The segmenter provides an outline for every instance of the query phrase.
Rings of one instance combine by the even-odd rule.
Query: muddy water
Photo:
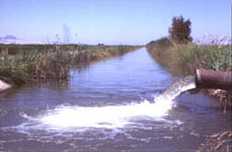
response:
[[[111,151],[156,152],[168,152],[172,151],[177,152],[188,152],[195,151],[199,145],[205,138],[208,134],[227,129],[232,129],[231,113],[224,114],[220,110],[215,100],[200,93],[192,94],[186,92],[175,98],[178,95],[183,91],[189,89],[194,88],[194,84],[189,79],[176,82],[178,78],[173,78],[167,71],[153,60],[144,48],[133,52],[129,53],[121,57],[115,58],[100,62],[80,71],[73,69],[70,71],[71,77],[70,81],[59,83],[52,83],[40,85],[27,86],[0,96],[0,151],[19,152],[29,152],[33,151],[44,152],[62,151],[71,152],[85,152],[92,151],[107,152]]]

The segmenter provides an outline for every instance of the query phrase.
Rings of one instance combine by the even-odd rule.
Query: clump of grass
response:
[[[2,57],[2,61],[0,65],[1,69],[0,68],[0,73],[1,77],[5,77],[5,79],[10,79],[7,81],[13,81],[15,85],[20,85],[33,80],[38,80],[59,79],[63,79],[67,78],[68,72],[67,73],[68,69],[67,63],[68,59],[64,58],[64,54],[63,56],[61,50],[56,50],[49,52],[39,52],[35,50],[31,50],[33,51],[22,52],[17,54],[11,55],[8,54]]]
[[[20,85],[26,83],[26,80],[30,77],[32,68],[32,64],[33,65],[35,60],[37,57],[37,53],[33,52],[34,53],[30,52],[31,53],[25,54],[25,53],[13,55],[5,54],[2,57],[1,55],[0,70],[0,76],[8,82],[12,83],[13,82],[15,83],[13,84]]]
[[[232,61],[231,63],[232,56],[230,48],[230,45],[226,45],[213,43],[212,44],[204,45],[190,44],[181,47],[176,50],[179,55],[179,59],[178,61],[181,65],[184,68],[187,63],[186,71],[188,71],[188,73],[192,73],[196,68],[203,68],[207,69],[227,71],[232,70]]]
[[[67,79],[68,77],[68,72],[70,67],[69,62],[69,57],[61,50],[57,50],[54,52],[49,52],[43,55],[37,59],[38,60],[34,62],[36,63],[30,66],[32,66],[31,74],[33,75],[33,79],[36,80],[46,80],[53,79],[58,80]]]

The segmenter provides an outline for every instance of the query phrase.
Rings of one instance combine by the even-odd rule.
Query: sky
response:
[[[170,27],[172,19],[175,16],[183,15],[183,17],[192,21],[192,35],[194,39],[199,39],[207,35],[222,36],[231,36],[231,0],[0,0],[0,37],[7,35],[13,35],[20,39],[30,41],[37,42],[66,41],[78,43],[82,43],[95,44],[99,43],[110,44],[144,44],[152,40],[168,35],[168,28]]]

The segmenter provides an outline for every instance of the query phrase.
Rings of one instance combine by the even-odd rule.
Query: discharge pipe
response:
[[[228,71],[226,72],[210,70],[202,69],[196,69],[195,73],[195,77],[196,87],[199,88],[217,89],[230,90],[232,90],[232,71]]]

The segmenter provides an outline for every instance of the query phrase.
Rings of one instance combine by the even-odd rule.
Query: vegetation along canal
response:
[[[195,151],[207,136],[218,131],[231,129],[231,112],[224,113],[219,110],[219,105],[214,99],[201,93],[192,94],[185,92],[177,97],[182,90],[178,90],[178,87],[186,88],[193,87],[189,84],[181,83],[171,89],[166,89],[177,80],[152,58],[144,47],[133,52],[129,52],[123,56],[112,58],[102,61],[80,70],[74,69],[70,71],[71,76],[70,80],[60,83],[53,82],[37,85],[26,85],[19,89],[11,91],[1,95],[0,100],[0,151],[19,151],[23,152],[30,151],[66,151],[70,152],[83,151],[99,151],[104,152],[115,151],[151,152],[149,151],[166,152]]]

